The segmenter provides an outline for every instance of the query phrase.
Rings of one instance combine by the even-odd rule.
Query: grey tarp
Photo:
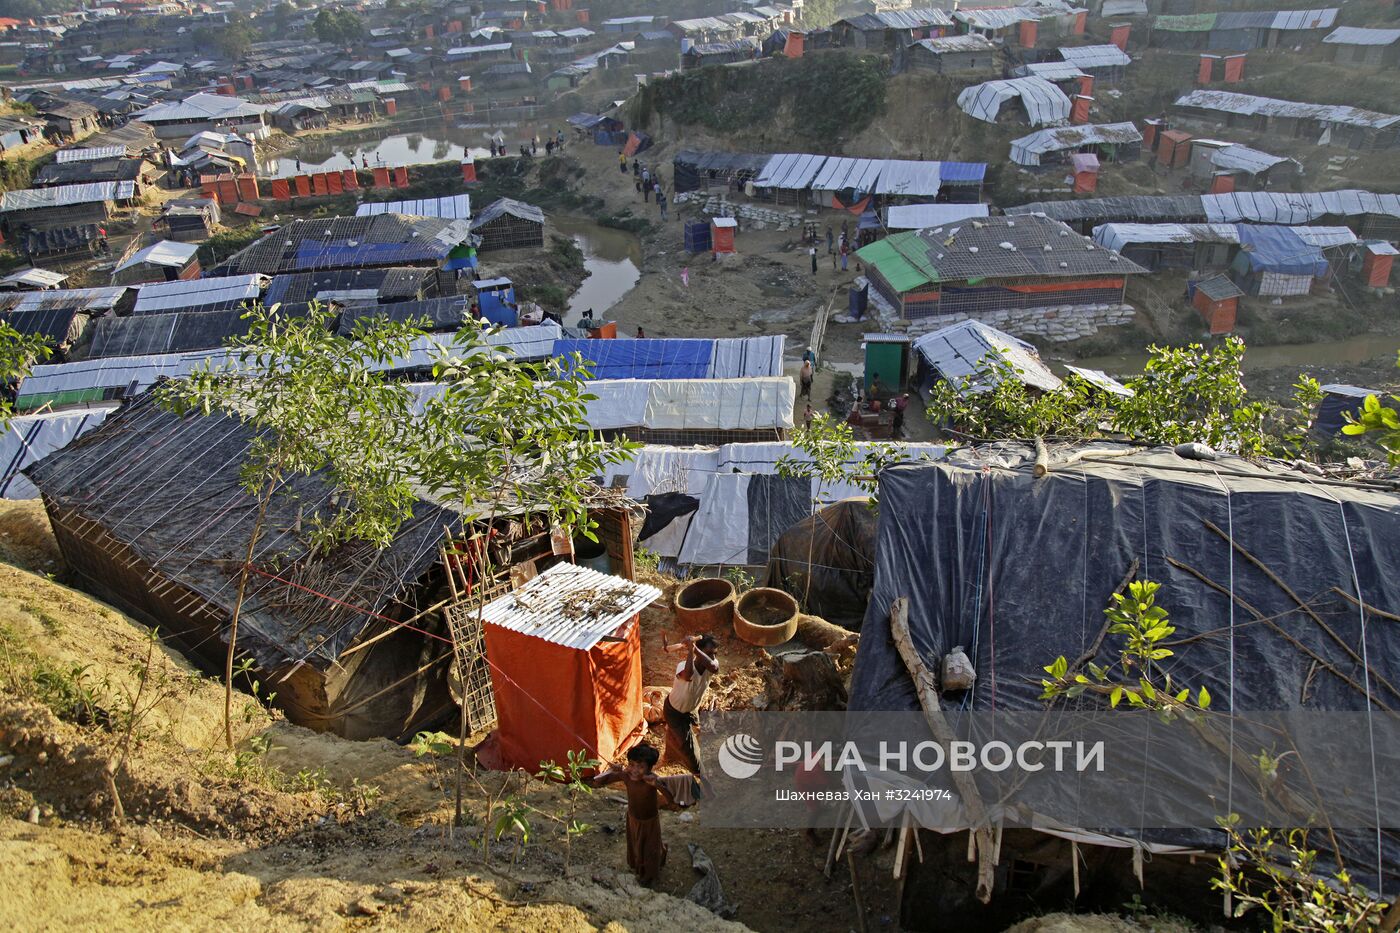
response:
[[[1181,459],[1169,449],[1152,449],[1116,457],[1055,467],[1068,450],[1052,450],[1049,476],[1033,478],[1031,449],[1008,443],[956,454],[960,462],[896,466],[881,473],[876,576],[851,683],[849,710],[918,710],[913,683],[890,638],[889,611],[896,598],[907,597],[913,644],[934,666],[954,645],[964,645],[979,675],[975,687],[952,702],[952,711],[1038,711],[1043,668],[1061,654],[1072,659],[1087,651],[1104,625],[1104,607],[1134,560],[1140,561],[1137,578],[1162,583],[1157,602],[1169,611],[1177,642],[1200,635],[1162,664],[1177,683],[1208,687],[1216,712],[1283,710],[1365,711],[1366,699],[1279,634],[1167,560],[1175,558],[1222,584],[1232,580],[1236,597],[1281,624],[1298,643],[1358,681],[1363,677],[1357,665],[1272,582],[1203,525],[1209,520],[1276,573],[1355,651],[1367,653],[1374,701],[1395,709],[1400,699],[1376,681],[1400,682],[1400,645],[1391,622],[1372,616],[1363,626],[1357,607],[1332,591],[1338,588],[1389,614],[1400,612],[1400,496],[1351,487],[1314,485],[1298,473],[1272,473],[1231,456],[1209,463]],[[1373,884],[1377,836],[1373,830],[1342,840],[1358,844],[1353,872]],[[1400,842],[1388,832],[1382,845],[1390,889],[1400,868]],[[1164,841],[1187,845],[1219,843],[1216,834],[1171,832]],[[1395,750],[1379,749],[1377,779],[1393,781]],[[1105,646],[1098,661],[1117,656]],[[1079,709],[1096,708],[1086,697]]]
[[[797,598],[806,612],[847,628],[860,629],[874,580],[875,560],[876,511],[867,497],[835,502],[788,529],[774,543],[768,563],[766,585],[785,590]]]

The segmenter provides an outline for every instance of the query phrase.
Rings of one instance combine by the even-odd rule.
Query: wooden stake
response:
[[[908,597],[898,597],[891,606],[890,626],[895,645],[914,682],[924,717],[936,741],[948,748],[954,740],[954,734],[942,714],[937,689],[937,679],[914,646],[908,624]],[[969,843],[975,845],[978,866],[976,896],[981,903],[990,903],[994,882],[994,844],[985,809],[975,782],[967,772],[958,771],[953,773],[953,780],[971,824],[972,835]]]
[[[902,816],[900,825],[893,871],[893,877],[897,880],[902,879],[904,872],[906,858],[910,843],[909,839],[910,829],[910,813],[906,810]]]
[[[1079,852],[1077,842],[1071,839],[1072,878],[1073,880],[1073,891],[1074,899],[1077,901],[1080,895],[1081,888],[1080,877]]]
[[[846,822],[841,830],[834,829],[823,868],[823,875],[830,880],[834,862],[838,856],[838,841],[844,838],[845,832],[854,816],[854,807],[848,811]]]
[[[852,852],[846,852],[846,858],[851,877],[853,898],[856,909],[857,929],[860,933],[867,933],[867,927],[861,889],[855,860]]]

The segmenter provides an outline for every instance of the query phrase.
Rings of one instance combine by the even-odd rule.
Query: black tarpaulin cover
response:
[[[876,512],[867,498],[854,498],[840,501],[824,508],[785,531],[773,546],[768,564],[767,586],[783,589],[797,598],[807,612],[847,628],[858,629],[864,617],[874,579],[875,561]]]
[[[1400,623],[1373,614],[1365,619],[1334,587],[1386,613],[1400,614],[1400,496],[1363,488],[1309,483],[1299,472],[1271,471],[1235,457],[1206,462],[1182,459],[1169,449],[1142,450],[1099,460],[1085,459],[1056,468],[1072,450],[1051,450],[1051,474],[1037,480],[1032,473],[1033,452],[1022,445],[998,445],[962,452],[946,463],[896,466],[881,473],[875,586],[865,619],[850,692],[850,710],[918,710],[915,688],[890,638],[889,610],[896,597],[909,597],[909,625],[915,646],[935,670],[952,647],[964,645],[979,675],[973,690],[944,699],[955,719],[959,710],[1022,711],[1039,709],[1041,669],[1062,654],[1072,661],[1088,649],[1104,626],[1104,607],[1135,559],[1141,565],[1136,578],[1161,582],[1157,602],[1169,612],[1176,642],[1198,635],[1163,663],[1176,683],[1209,688],[1215,712],[1282,710],[1366,711],[1363,694],[1241,607],[1167,560],[1175,559],[1224,586],[1308,649],[1358,685],[1368,681],[1362,665],[1298,608],[1285,592],[1205,524],[1209,521],[1273,571],[1369,664],[1372,699],[1379,708],[1400,709],[1400,696],[1378,682],[1400,685]],[[1392,782],[1400,772],[1397,749],[1377,749],[1377,780]],[[1400,871],[1400,849],[1387,837],[1387,872]],[[1360,856],[1363,864],[1376,865],[1374,834]],[[1117,657],[1117,646],[1111,639],[1098,654],[1100,663]],[[1098,701],[1083,696],[1068,708],[1092,709]]]

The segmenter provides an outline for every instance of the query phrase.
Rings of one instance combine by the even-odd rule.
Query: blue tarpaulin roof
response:
[[[984,181],[987,167],[986,163],[956,162],[945,161],[940,163],[940,177],[943,184],[980,183]]]
[[[1282,226],[1262,226],[1239,223],[1236,230],[1248,256],[1251,270],[1296,275],[1321,276],[1327,274],[1328,264],[1318,248],[1306,244],[1293,229]]]
[[[706,339],[639,339],[623,340],[561,339],[554,342],[553,356],[561,357],[578,352],[591,367],[593,379],[703,379],[709,377],[714,341]]]

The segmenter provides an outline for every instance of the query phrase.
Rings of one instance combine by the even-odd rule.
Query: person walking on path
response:
[[[619,161],[619,166],[620,170],[623,174],[627,174],[627,157],[620,149],[618,153]]]
[[[675,797],[667,784],[653,770],[661,755],[654,746],[640,744],[627,751],[627,765],[621,769],[614,767],[589,779],[588,785],[595,788],[619,782],[624,782],[627,795],[627,826],[626,831],[627,863],[640,883],[648,887],[656,881],[666,860],[668,849],[662,839],[658,805],[662,798],[669,805],[675,804]]]
[[[817,271],[817,251],[815,246],[809,247],[809,253],[811,265],[811,271],[814,276]]]
[[[902,434],[906,408],[909,402],[909,393],[904,393],[890,402],[893,413],[892,428],[892,439],[898,439]]]
[[[643,167],[641,178],[644,202],[648,202],[650,198],[652,183],[649,169]]]
[[[811,428],[814,417],[814,412],[809,402],[805,407],[803,415],[803,427],[807,429]]]
[[[661,220],[664,222],[667,218],[667,201],[665,195],[658,184],[656,195],[656,202],[658,206]]]
[[[826,240],[828,252],[830,254],[834,253],[834,240],[833,229],[830,223],[826,228]]]
[[[814,374],[812,363],[810,359],[804,359],[801,369],[799,378],[800,386],[800,397],[806,398],[810,398]]]
[[[840,252],[840,267],[843,272],[848,271],[848,262],[849,246],[843,243]]]

